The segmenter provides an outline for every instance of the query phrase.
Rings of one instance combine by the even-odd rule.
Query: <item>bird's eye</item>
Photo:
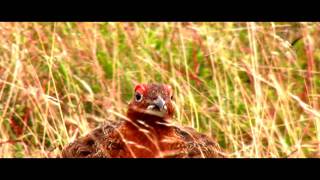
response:
[[[172,101],[173,99],[173,95],[172,94],[170,98],[171,98]]]
[[[137,92],[136,91],[135,98],[136,102],[140,102],[143,98],[143,95]]]

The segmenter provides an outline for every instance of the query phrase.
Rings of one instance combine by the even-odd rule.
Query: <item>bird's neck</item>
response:
[[[161,129],[165,129],[170,127],[166,125],[169,124],[169,119],[162,118],[157,116],[143,113],[139,112],[131,111],[130,110],[127,112],[127,116],[131,124],[140,128],[144,128]]]

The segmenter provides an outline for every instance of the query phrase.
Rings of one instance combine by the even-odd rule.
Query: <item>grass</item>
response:
[[[320,23],[244,23],[74,23],[0,23],[0,157],[55,157],[61,151],[62,147],[76,138],[87,133],[106,119],[115,119],[126,112],[127,105],[131,98],[134,85],[140,82],[158,82],[171,84],[174,90],[176,108],[175,123],[194,127],[199,131],[216,137],[220,144],[228,153],[228,157],[320,157]]]

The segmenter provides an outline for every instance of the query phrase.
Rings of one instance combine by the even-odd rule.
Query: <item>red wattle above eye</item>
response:
[[[145,86],[142,84],[138,84],[140,85],[136,85],[135,90],[135,92],[143,93],[145,90]]]

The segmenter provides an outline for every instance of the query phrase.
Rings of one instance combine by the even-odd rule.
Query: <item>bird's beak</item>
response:
[[[165,102],[161,96],[157,96],[159,97],[151,103],[147,108],[149,110],[153,110],[151,111],[157,110],[161,112],[165,112],[167,111],[167,107]]]
[[[159,97],[154,101],[154,105],[155,105],[160,109],[158,110],[162,111],[166,109],[166,105],[164,100],[163,100],[161,96],[157,96]]]

